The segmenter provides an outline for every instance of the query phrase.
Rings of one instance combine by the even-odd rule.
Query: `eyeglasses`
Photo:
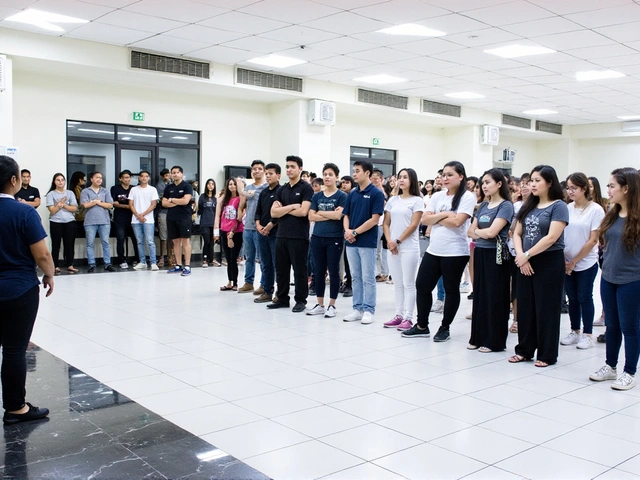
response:
[[[572,192],[574,192],[580,189],[577,187],[573,187],[573,186],[571,187],[567,187],[567,191]]]

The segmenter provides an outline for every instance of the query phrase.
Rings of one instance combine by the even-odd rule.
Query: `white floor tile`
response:
[[[631,473],[615,468],[608,471],[597,477],[595,477],[599,480],[640,480],[640,475],[635,475]]]
[[[264,418],[256,414],[231,403],[222,403],[203,408],[167,415],[167,419],[172,422],[197,436],[202,436],[214,432],[257,421],[264,420]]]
[[[328,406],[321,406],[311,409],[305,410],[275,418],[274,421],[311,437],[318,438],[360,426],[367,423],[365,420]]]
[[[586,429],[582,428],[545,443],[545,447],[579,458],[601,464],[606,466],[613,467],[632,458],[640,452],[639,446],[635,443],[622,440],[614,440],[610,436]]]
[[[528,413],[578,427],[582,425],[587,424],[611,414],[608,411],[564,400],[558,398],[554,398],[523,409],[523,412]]]
[[[225,365],[228,368],[243,374],[246,375],[253,376],[285,369],[290,368],[290,366],[284,363],[269,359],[264,357],[256,356],[256,357],[244,360],[235,361]]]
[[[168,375],[178,379],[192,386],[201,386],[212,383],[245,377],[242,374],[224,367],[218,365],[210,364],[210,365],[188,368],[188,369],[169,372]]]
[[[164,373],[172,372],[192,368],[196,368],[211,365],[211,362],[208,361],[190,354],[182,354],[174,356],[141,361],[142,363]]]
[[[418,408],[414,405],[375,393],[334,403],[331,406],[351,414],[369,421],[374,422],[403,413],[417,409]]]
[[[371,463],[363,463],[363,464],[331,474],[323,478],[323,480],[401,480],[405,478],[397,474],[385,469]]]
[[[157,374],[131,379],[117,380],[106,382],[113,389],[133,399],[137,399],[145,396],[177,390],[190,389],[189,385],[165,374]]]
[[[316,364],[305,367],[309,370],[333,379],[359,374],[371,371],[371,368],[366,367],[343,360],[340,359]]]
[[[576,403],[581,404],[614,412],[640,403],[640,398],[634,396],[626,395],[627,392],[618,392],[610,388],[611,382],[604,382],[601,384],[596,384],[581,390],[573,391],[559,397],[561,399]]]
[[[378,351],[376,352],[371,352],[356,356],[346,358],[345,360],[359,364],[368,367],[378,369],[400,365],[410,362],[407,359],[383,352]]]
[[[291,392],[308,398],[323,404],[329,404],[356,397],[361,397],[370,393],[368,390],[363,389],[349,385],[337,380],[329,380],[291,389]]]
[[[140,398],[138,403],[160,415],[165,415],[198,409],[209,406],[224,403],[224,399],[219,398],[194,387],[185,389],[151,395]]]
[[[451,391],[418,382],[413,382],[401,386],[384,390],[381,394],[404,402],[412,404],[418,407],[423,407],[452,399],[460,395]]]
[[[616,468],[625,472],[634,474],[638,474],[640,471],[640,454],[623,463]]]
[[[578,479],[593,478],[608,470],[608,467],[580,459],[543,447],[536,447],[496,464],[496,467],[503,469],[533,480],[562,479]]]
[[[554,396],[559,396],[585,387],[581,384],[561,379],[551,377],[544,375],[535,375],[510,382],[508,385],[534,392],[543,392],[547,395]]]
[[[85,368],[85,372],[102,382],[108,382],[114,380],[121,380],[158,374],[160,372],[156,369],[138,362],[129,362],[127,363],[117,364],[95,367]]]
[[[470,394],[470,396],[513,409],[520,409],[548,400],[550,397],[541,393],[531,392],[514,387],[508,385],[500,385],[476,392]]]
[[[291,367],[284,370],[280,370],[253,376],[258,380],[275,386],[282,389],[292,389],[294,388],[326,381],[328,378],[324,376],[305,369],[295,367]]]
[[[470,396],[460,396],[458,397],[428,406],[427,409],[471,424],[476,425],[501,416],[511,413],[512,409],[481,400],[475,398]]]
[[[525,477],[491,466],[490,466],[464,477],[465,480],[523,480]]]
[[[365,389],[372,392],[377,392],[412,383],[411,380],[378,370],[373,370],[368,372],[367,372],[340,378],[340,381],[350,385]]]
[[[232,402],[238,400],[275,392],[280,390],[279,388],[247,376],[242,377],[201,386],[200,389],[211,394]]]
[[[570,425],[553,421],[537,416],[521,412],[515,412],[497,418],[481,424],[482,427],[499,433],[531,442],[537,444],[541,444],[576,429]]]
[[[640,418],[614,413],[611,415],[587,425],[584,428],[621,439],[626,440],[640,444]],[[614,392],[618,393],[622,392]]]
[[[378,424],[410,436],[426,441],[430,441],[470,427],[472,425],[425,409],[419,409],[378,421]]]
[[[254,412],[264,417],[269,418],[278,417],[278,416],[309,409],[320,405],[320,403],[290,392],[281,390],[276,392],[261,395],[236,401],[234,403],[241,407]]]

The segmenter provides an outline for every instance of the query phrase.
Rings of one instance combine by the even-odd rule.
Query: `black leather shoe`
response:
[[[298,313],[302,312],[306,310],[306,304],[301,302],[297,302],[293,308],[291,312]]]
[[[289,304],[279,303],[271,303],[266,306],[269,310],[270,309],[289,308]]]
[[[344,298],[353,297],[353,293],[352,288],[345,288],[343,295]]]
[[[88,273],[94,273],[95,271],[95,266],[90,266],[87,272]]]
[[[116,271],[114,267],[110,264],[104,267],[104,270],[110,272],[114,272]]]
[[[45,408],[41,408],[34,406],[27,402],[26,405],[29,406],[29,410],[26,412],[21,414],[11,413],[5,412],[3,419],[4,424],[8,425],[23,422],[43,419],[49,415],[49,409]]]

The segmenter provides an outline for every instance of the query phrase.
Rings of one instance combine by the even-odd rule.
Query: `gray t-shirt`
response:
[[[46,207],[50,207],[55,205],[64,198],[66,198],[65,204],[72,206],[77,206],[77,202],[74,193],[68,190],[62,193],[61,193],[54,190],[47,193],[46,198]],[[63,208],[54,214],[50,214],[50,221],[54,223],[67,223],[75,221],[75,214]]]
[[[163,181],[165,180],[160,180],[156,186],[156,189],[158,193],[158,199],[159,197],[158,203],[161,207],[162,203],[162,199],[164,194],[164,192],[168,184]],[[168,210],[167,208],[160,208],[159,212],[157,213],[162,214],[167,214]]]
[[[554,221],[560,221],[569,224],[569,214],[567,206],[563,201],[555,201],[554,203],[544,208],[536,208],[529,212],[524,220],[522,233],[523,249],[526,252],[538,243],[544,237],[549,233],[551,223]],[[564,233],[562,233],[554,244],[549,247],[546,251],[564,250]]]
[[[110,219],[109,210],[97,205],[96,205],[85,210],[84,226],[93,225],[109,225],[111,220]],[[102,187],[101,186],[97,194],[91,187],[82,190],[81,195],[81,203],[84,204],[98,198],[103,202],[108,203],[113,203],[113,200],[109,191]]]
[[[246,210],[244,230],[256,230],[255,219],[255,214],[258,203],[258,199],[260,194],[268,185],[266,182],[261,185],[257,186],[254,184],[249,184],[243,190],[249,194],[246,197]]]
[[[605,232],[605,246],[603,258],[602,273],[602,278],[608,282],[619,285],[635,282],[640,280],[640,248],[638,248],[632,253],[629,252],[623,242],[623,232],[626,218],[618,217],[614,224]]]
[[[500,230],[499,235],[504,243],[506,243],[508,238],[508,232],[513,216],[513,205],[509,200],[505,200],[496,207],[489,209],[489,202],[483,202],[479,207],[475,217],[478,219],[478,229],[483,229],[490,228],[496,218],[501,218],[507,221],[506,225]],[[496,248],[497,242],[495,238],[489,239],[479,238],[475,240],[475,248]]]

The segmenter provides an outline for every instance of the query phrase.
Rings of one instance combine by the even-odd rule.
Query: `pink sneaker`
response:
[[[403,323],[403,319],[400,315],[396,315],[393,319],[383,324],[384,328],[390,328],[397,327]]]
[[[398,331],[406,331],[411,329],[413,325],[413,324],[411,320],[403,320],[402,322],[397,328]]]

